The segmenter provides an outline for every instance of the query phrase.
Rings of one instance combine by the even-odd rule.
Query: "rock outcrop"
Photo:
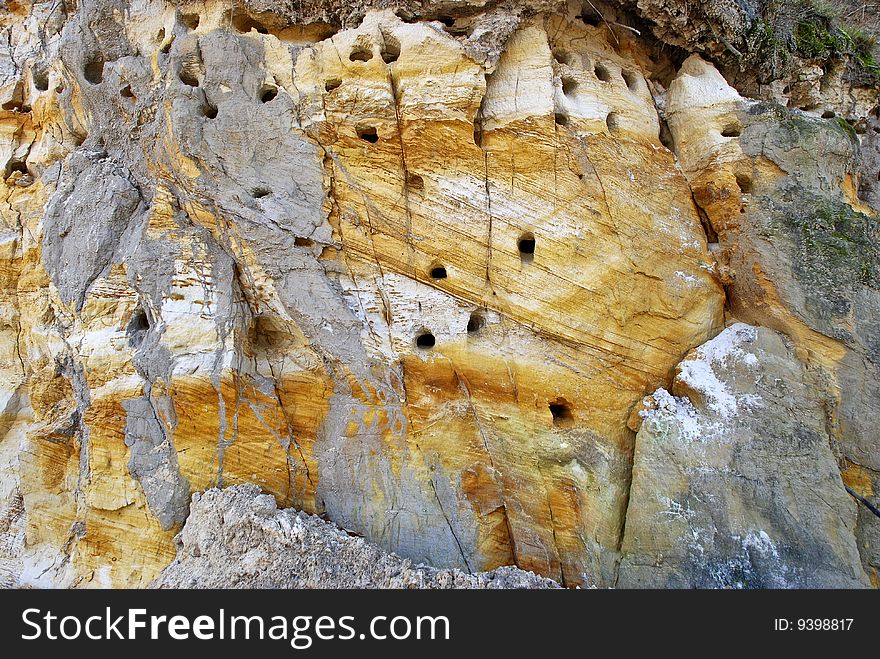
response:
[[[622,587],[728,587],[752,588],[827,587],[850,588],[868,585],[855,540],[856,512],[845,490],[833,455],[821,398],[817,397],[814,376],[799,362],[783,337],[772,330],[737,323],[687,356],[678,367],[671,393],[661,388],[650,397],[636,442],[631,500],[627,521],[618,585]]]
[[[0,297],[0,581],[7,586],[145,587],[162,572],[163,585],[228,585],[210,570],[228,554],[206,552],[195,537],[231,508],[238,521],[223,533],[252,528],[271,545],[308,547],[278,524],[319,524],[303,513],[253,513],[251,487],[190,498],[211,488],[253,484],[282,506],[321,516],[366,540],[354,553],[387,551],[426,568],[394,582],[339,564],[340,584],[489,583],[479,574],[512,564],[568,586],[655,585],[877,585],[880,522],[847,497],[844,482],[869,498],[880,488],[880,446],[871,431],[880,416],[877,253],[878,87],[839,72],[753,84],[746,99],[709,61],[664,48],[660,39],[710,56],[743,25],[686,30],[658,17],[676,2],[584,3],[558,0],[421,2],[88,0],[77,4],[16,0],[0,10]],[[739,373],[711,372],[731,398],[757,396],[770,401],[760,409],[738,404],[728,415],[681,375],[728,333],[756,337],[743,350],[760,362],[751,385]],[[693,502],[741,483],[736,473],[757,483],[705,511]],[[261,581],[227,573],[238,585],[295,585],[273,567]],[[691,405],[701,438],[685,437],[673,420]],[[676,504],[682,515],[656,532],[654,524]],[[265,564],[267,548],[233,546]],[[773,378],[787,379],[790,400],[773,388]],[[526,583],[504,570],[491,583]]]

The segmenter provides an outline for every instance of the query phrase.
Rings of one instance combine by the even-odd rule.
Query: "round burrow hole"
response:
[[[467,334],[477,334],[486,324],[486,318],[480,313],[475,311],[470,314],[467,326]]]
[[[182,68],[180,71],[178,76],[181,82],[188,86],[193,87],[199,87],[200,83],[194,72],[187,68]]]
[[[377,129],[371,126],[361,126],[356,129],[357,135],[360,139],[370,143],[375,143],[379,140],[378,136]]]
[[[535,236],[530,232],[522,235],[519,239],[517,244],[521,260],[524,263],[530,263],[534,260],[534,256],[536,244]]]
[[[574,425],[574,418],[572,406],[563,398],[557,398],[549,402],[549,410],[551,414],[554,426],[561,428],[567,428]]]
[[[610,112],[606,117],[606,123],[608,130],[612,133],[617,133],[621,127],[620,118],[618,114],[614,112]]]
[[[741,134],[741,126],[737,123],[730,123],[723,128],[721,132],[722,137],[730,138],[739,137]]]
[[[373,55],[372,50],[368,45],[359,44],[354,47],[349,56],[350,61],[366,62],[372,59]]]
[[[597,9],[593,8],[589,2],[588,5],[583,8],[580,16],[575,18],[580,18],[584,24],[593,27],[597,27],[602,22],[602,18]]]
[[[441,265],[433,265],[429,273],[431,278],[435,280],[446,279],[448,275],[445,267]]]
[[[325,90],[328,92],[332,91],[340,87],[342,83],[341,79],[337,78],[333,78],[326,81],[325,86]]]
[[[93,55],[86,63],[83,70],[84,76],[87,81],[92,84],[100,84],[103,79],[103,69],[105,61],[101,55]]]
[[[194,30],[198,28],[200,22],[200,18],[198,14],[184,14],[179,17],[181,22],[188,30]]]
[[[622,76],[628,88],[632,91],[636,91],[639,86],[639,76],[635,73],[631,71],[624,70],[622,72]]]
[[[49,86],[48,73],[42,69],[34,69],[32,72],[32,80],[35,88],[39,91],[47,91]]]
[[[436,344],[436,340],[433,334],[429,330],[424,330],[416,336],[416,345],[419,349],[426,350],[433,348]]]
[[[750,175],[743,173],[737,173],[735,176],[736,182],[742,194],[751,194],[753,187],[753,183],[752,178]]]
[[[594,66],[594,74],[600,81],[607,82],[611,82],[611,75],[608,69],[605,65],[599,63]]]
[[[573,77],[563,76],[561,80],[561,84],[563,93],[567,96],[572,96],[576,91],[578,87],[578,83]]]
[[[557,49],[552,51],[553,58],[557,63],[562,64],[568,65],[571,61],[571,57],[569,53],[561,49]]]
[[[254,199],[258,199],[263,198],[271,194],[271,190],[267,188],[263,187],[258,187],[253,190],[252,195]]]
[[[275,99],[278,95],[278,88],[274,86],[270,85],[265,85],[260,92],[260,99],[262,103],[268,103]]]
[[[398,60],[401,52],[400,42],[395,38],[390,36],[386,36],[383,42],[381,53],[381,57],[386,64],[390,64]]]
[[[554,113],[554,118],[556,125],[562,126],[566,126],[568,123],[568,117],[565,113],[561,112]]]
[[[218,111],[217,107],[207,102],[201,106],[201,111],[204,117],[211,119],[215,119],[218,115]]]
[[[836,115],[834,111],[828,110],[827,110],[822,113],[821,117],[824,119],[830,119],[835,118]]]
[[[129,345],[133,347],[138,347],[142,343],[144,338],[150,327],[150,322],[144,310],[140,308],[136,308],[133,312],[125,332],[129,338]]]

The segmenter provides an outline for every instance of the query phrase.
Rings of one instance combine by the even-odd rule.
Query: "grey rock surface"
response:
[[[821,404],[808,371],[795,358],[782,335],[765,328],[755,328],[739,322],[693,352],[679,365],[671,394],[662,388],[654,394],[636,439],[631,496],[636,505],[629,508],[618,587],[705,588],[865,588],[870,584],[862,568],[855,537],[857,505],[846,493],[833,456]]]

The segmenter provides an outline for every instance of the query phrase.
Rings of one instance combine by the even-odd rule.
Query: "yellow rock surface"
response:
[[[466,54],[460,42],[432,23],[405,23],[389,12],[369,13],[359,27],[295,48],[272,33],[228,31],[221,4],[208,3],[195,32],[176,23],[172,9],[119,28],[141,47],[140,63],[107,59],[99,84],[53,67],[48,92],[36,92],[31,113],[0,114],[0,143],[7,159],[31,146],[27,169],[39,173],[63,167],[85,132],[87,149],[104,125],[96,109],[97,88],[130,86],[111,112],[140,130],[132,139],[140,161],[127,173],[107,174],[113,156],[88,154],[70,189],[47,173],[28,187],[0,183],[4,240],[1,246],[3,400],[18,400],[4,411],[3,475],[22,495],[27,529],[18,558],[22,584],[143,587],[171,560],[173,535],[185,516],[185,501],[168,493],[253,481],[283,504],[319,513],[405,557],[476,571],[513,563],[572,585],[613,584],[627,502],[634,434],[627,424],[643,397],[669,381],[681,356],[721,331],[725,297],[686,178],[659,139],[660,125],[634,36],[614,44],[606,28],[539,14],[517,29],[490,73]],[[85,178],[102,166],[102,182],[118,176],[116,198],[138,188],[109,248],[90,233],[73,253],[58,225],[72,212]],[[106,250],[79,303],[46,246],[72,256],[67,273]],[[289,165],[295,172],[283,187],[254,183]],[[236,68],[239,57],[251,57],[252,72]]]

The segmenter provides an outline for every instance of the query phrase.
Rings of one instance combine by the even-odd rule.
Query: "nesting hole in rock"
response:
[[[418,335],[416,339],[416,346],[421,349],[426,350],[433,348],[436,344],[436,340],[433,334],[429,331],[425,330]]]
[[[367,126],[358,127],[356,132],[359,138],[370,143],[376,143],[378,140],[378,135],[377,131],[375,127]]]
[[[637,91],[639,84],[639,76],[633,72],[624,70],[622,72],[622,76],[628,88],[632,91]]]
[[[258,199],[263,198],[271,194],[271,190],[267,188],[263,187],[258,187],[253,190],[252,195],[254,199]]]
[[[400,42],[395,38],[390,36],[386,36],[383,41],[383,45],[381,53],[381,57],[386,64],[390,64],[398,60],[401,52]]]
[[[573,95],[576,91],[578,87],[578,84],[576,80],[570,77],[565,76],[561,78],[562,89],[563,93],[567,96]]]
[[[133,92],[130,85],[127,85],[120,90],[120,94],[122,97],[130,99],[134,101],[136,97]]]
[[[583,6],[580,16],[577,17],[585,24],[592,27],[597,27],[602,22],[602,18],[598,11],[589,3]]]
[[[831,119],[835,117],[836,116],[835,112],[834,112],[830,110],[827,110],[822,113],[821,117],[824,119]]]
[[[478,312],[474,311],[470,315],[467,326],[467,334],[476,334],[485,326],[486,320],[484,316]]]
[[[522,235],[519,239],[517,244],[521,260],[524,263],[530,263],[534,260],[534,256],[536,244],[535,236],[530,232]]]
[[[144,336],[150,328],[150,323],[148,317],[143,309],[137,308],[133,313],[126,329],[126,333],[129,338],[129,344],[133,347],[138,347],[143,341]]]
[[[332,91],[340,87],[342,83],[341,79],[335,78],[326,81],[325,86],[325,90],[328,92]]]
[[[350,61],[355,61],[366,62],[372,59],[373,55],[372,50],[369,46],[362,44],[356,44],[349,56]]]
[[[180,18],[181,23],[190,30],[194,30],[198,28],[200,22],[200,18],[198,14],[182,14]]]
[[[549,403],[549,409],[551,413],[553,421],[553,425],[557,427],[564,428],[571,427],[574,423],[574,418],[572,406],[563,398],[557,398]]]
[[[235,14],[233,11],[230,22],[234,29],[241,33],[248,34],[252,29],[261,34],[268,34],[267,28],[258,21],[246,14]]]
[[[751,194],[753,187],[753,183],[752,178],[748,174],[742,173],[737,173],[735,176],[736,182],[742,194]]]
[[[188,68],[182,67],[180,71],[178,76],[181,82],[191,87],[199,87],[199,81],[195,74]]]
[[[407,185],[408,189],[420,192],[424,190],[424,182],[423,178],[419,175],[411,173],[407,175]]]
[[[5,169],[5,173],[4,178],[8,178],[12,173],[17,172],[24,174],[29,174],[28,169],[25,161],[21,160],[14,160],[14,159],[7,162]]]
[[[594,66],[594,72],[596,76],[600,81],[607,82],[611,82],[611,75],[608,69],[603,65],[603,64],[599,63]]]
[[[565,113],[557,112],[554,116],[555,123],[560,126],[566,126],[568,123],[568,117]]]
[[[38,91],[47,91],[49,86],[48,73],[42,69],[34,69],[32,73],[32,78],[34,86]]]
[[[566,51],[559,49],[552,51],[552,55],[554,59],[557,63],[569,65],[570,61],[570,54]]]
[[[301,237],[297,236],[294,240],[294,245],[298,247],[309,248],[313,247],[315,244],[314,240],[305,237]]]
[[[218,111],[217,107],[211,104],[206,102],[201,108],[202,115],[209,119],[215,119],[218,115]]]
[[[431,278],[437,280],[442,279],[446,279],[448,275],[445,267],[441,265],[433,265],[429,273]]]
[[[621,126],[620,122],[620,118],[618,114],[614,112],[610,112],[606,117],[606,124],[608,128],[611,133],[615,133],[619,131]]]
[[[456,20],[454,17],[448,16],[440,16],[437,20],[442,23],[445,27],[450,28],[454,27]]]
[[[99,55],[93,55],[86,63],[83,70],[84,76],[87,81],[92,84],[100,84],[103,79],[103,69],[105,61],[103,57]]]
[[[722,129],[721,133],[722,137],[730,138],[739,137],[741,134],[741,126],[736,123],[732,123],[727,125]]]
[[[274,86],[270,85],[265,85],[260,92],[260,99],[262,103],[266,103],[270,102],[275,99],[278,95],[278,88]]]

